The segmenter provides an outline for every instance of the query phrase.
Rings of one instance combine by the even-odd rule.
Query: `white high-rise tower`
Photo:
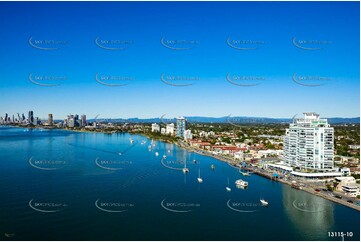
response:
[[[288,129],[286,129],[286,134],[284,138],[284,161],[286,165],[303,169],[326,170],[333,169],[334,164],[333,160],[334,156],[334,129],[328,124],[327,119],[320,119],[318,114],[310,112],[311,113],[304,113],[304,119],[295,119]]]

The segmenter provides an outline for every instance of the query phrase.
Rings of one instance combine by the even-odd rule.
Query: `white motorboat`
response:
[[[263,207],[264,206],[268,206],[269,203],[267,203],[269,202],[263,199],[260,199],[260,201]]]
[[[250,176],[250,173],[248,172],[242,172],[240,169],[239,172],[240,173],[244,176]]]
[[[163,155],[163,159],[166,159],[166,155]]]
[[[155,155],[158,156],[160,154],[157,152],[155,152]]]

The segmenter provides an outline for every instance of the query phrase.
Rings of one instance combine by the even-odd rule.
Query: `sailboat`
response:
[[[228,180],[228,186],[226,188],[227,192],[230,192],[231,190],[231,188],[229,186],[229,177]]]
[[[183,173],[188,173],[189,171],[188,167],[187,169],[186,166],[186,161],[184,161],[184,168],[182,169]]]
[[[199,177],[197,179],[200,184],[201,182],[202,184],[203,180],[200,176],[200,168],[199,171]]]

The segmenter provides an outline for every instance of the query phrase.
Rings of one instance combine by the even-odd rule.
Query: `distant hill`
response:
[[[221,117],[210,117],[194,116],[184,117],[191,123],[224,123],[249,124],[254,124],[289,123],[292,121],[291,118],[277,118],[255,117],[237,116],[227,117],[229,116]],[[171,119],[167,118],[157,118],[141,119],[137,118],[121,119],[120,118],[114,119],[107,119],[99,118],[98,121],[106,121],[116,123],[162,123],[160,122],[168,123],[175,122],[175,118]],[[335,117],[333,118],[327,118],[330,124],[341,124],[345,123],[354,124],[360,124],[360,117],[348,118]],[[89,122],[93,122],[94,120],[90,118]]]

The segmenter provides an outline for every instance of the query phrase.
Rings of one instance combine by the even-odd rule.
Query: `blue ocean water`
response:
[[[329,237],[329,232],[345,232],[344,240],[359,240],[360,215],[358,211],[266,179],[255,175],[244,177],[234,168],[225,163],[213,158],[189,152],[174,145],[152,140],[139,135],[120,134],[87,133],[58,130],[52,130],[0,127],[0,239],[5,240],[342,240],[340,236]],[[233,182],[238,179],[243,179],[249,182],[248,189],[238,189]],[[269,207],[260,206],[260,197],[269,201]],[[181,172],[185,162],[189,171],[188,175]],[[204,183],[198,183],[197,178],[200,174]],[[231,192],[226,191],[226,186],[232,188]],[[216,166],[213,171],[211,165]]]

